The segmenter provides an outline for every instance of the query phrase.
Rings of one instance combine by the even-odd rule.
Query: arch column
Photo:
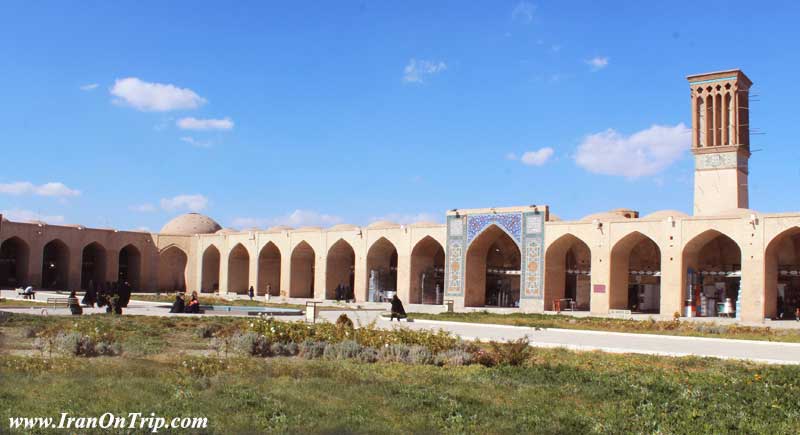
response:
[[[590,246],[591,258],[590,312],[594,314],[607,314],[609,310],[610,304],[609,293],[610,295],[610,282],[611,270],[610,257],[608,249],[600,249]],[[602,286],[603,292],[598,292],[598,286]]]
[[[119,257],[120,249],[106,249],[106,267],[105,280],[107,281],[114,282],[119,280]]]
[[[742,250],[741,291],[742,296],[741,307],[741,320],[747,322],[764,322],[766,310],[765,289],[766,278],[765,269],[764,252],[760,245],[755,244],[746,244]]]
[[[280,297],[285,298],[289,297],[289,293],[291,288],[291,271],[292,253],[290,249],[286,249],[287,255],[281,255],[281,260],[280,267],[281,271],[280,282]]]
[[[410,299],[410,292],[411,274],[410,270],[411,266],[411,254],[400,255],[398,252],[397,275],[396,289],[398,297],[405,303],[409,303]]]
[[[660,312],[662,316],[671,316],[676,312],[683,316],[683,302],[685,290],[683,286],[684,279],[682,275],[684,274],[681,259],[681,253],[678,244],[671,244],[663,249],[661,260],[661,289]]]
[[[230,250],[224,257],[220,251],[220,261],[219,284],[219,295],[227,295],[229,292],[228,284],[229,268],[229,263],[228,259],[230,254]]]
[[[354,295],[356,299],[356,302],[365,302],[368,296],[367,294],[368,290],[367,285],[367,259],[366,255],[359,255],[357,251],[356,256],[354,276]]]
[[[254,249],[255,254],[249,256],[249,261],[248,292],[251,286],[254,290],[254,296],[258,296],[258,286],[259,266],[260,252],[258,249]]]
[[[79,249],[70,249],[69,263],[68,268],[69,273],[68,280],[68,288],[63,290],[71,291],[70,290],[81,290],[82,265],[83,261],[82,262],[83,248]]]
[[[326,256],[322,255],[315,255],[314,262],[315,260],[315,270],[313,294],[313,299],[324,300],[325,296],[326,282]]]

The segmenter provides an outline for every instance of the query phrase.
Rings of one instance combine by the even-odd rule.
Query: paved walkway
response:
[[[427,320],[416,320],[412,322],[392,322],[380,317],[380,311],[322,311],[319,317],[333,323],[340,314],[345,313],[359,326],[374,322],[381,328],[401,327],[415,329],[442,329],[468,340],[493,340],[502,341],[528,337],[534,347],[561,347],[574,350],[589,351],[596,350],[615,353],[632,353],[671,356],[695,356],[742,360],[774,364],[800,364],[800,343],[785,343],[761,341],[674,336],[547,328],[543,329],[503,325],[495,325]],[[126,315],[173,316],[197,316],[189,314],[169,314],[168,304],[138,301],[133,301],[125,311]],[[40,308],[4,309],[9,311],[33,314],[44,314]],[[69,315],[69,310],[61,308],[47,308],[46,315]],[[303,316],[279,316],[278,319],[287,321],[304,320]],[[105,309],[84,309],[85,314],[105,312]]]
[[[488,341],[492,340],[503,341],[528,337],[532,345],[538,347],[563,347],[569,349],[586,351],[597,350],[615,353],[631,353],[673,356],[696,356],[743,360],[774,364],[800,364],[800,343],[785,343],[749,340],[725,339],[595,331],[558,329],[553,328],[541,329],[525,327],[425,320],[417,320],[410,322],[391,323],[384,319],[378,319],[378,312],[347,312],[358,323],[365,324],[375,320],[380,327],[404,327],[414,329],[443,329],[465,339]],[[321,317],[333,322],[340,312],[321,312]]]

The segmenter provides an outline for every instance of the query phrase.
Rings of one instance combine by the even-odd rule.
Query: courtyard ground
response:
[[[795,434],[800,420],[800,366],[770,365],[690,357],[678,358],[534,348],[519,364],[444,366],[379,361],[371,363],[325,357],[307,360],[300,357],[241,357],[213,351],[214,331],[246,330],[255,319],[235,316],[129,316],[95,315],[82,317],[5,314],[0,321],[0,422],[5,425],[9,416],[56,416],[61,412],[95,417],[104,413],[152,412],[162,416],[208,417],[209,429],[190,433],[549,433]],[[50,355],[36,348],[36,339],[58,330],[109,332],[122,347],[119,356],[71,357]],[[25,433],[60,433],[52,430]],[[109,433],[89,430],[80,433]]]

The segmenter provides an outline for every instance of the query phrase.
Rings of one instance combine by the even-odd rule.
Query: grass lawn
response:
[[[29,307],[46,306],[47,304],[41,301],[27,300],[12,299],[0,298],[0,307]]]
[[[800,342],[800,329],[775,329],[767,327],[757,327],[730,325],[720,325],[687,321],[646,321],[591,317],[575,317],[571,316],[521,313],[515,314],[499,314],[484,312],[474,312],[470,313],[446,313],[436,314],[410,313],[409,317],[416,319],[423,319],[475,323],[496,324],[546,328],[555,328],[655,334],[725,338],[789,342]]]
[[[592,433],[737,434],[796,434],[800,415],[800,367],[764,365],[706,359],[623,355],[536,348],[522,366],[482,366],[444,367],[380,362],[369,364],[350,360],[304,359],[297,357],[223,357],[205,352],[211,339],[198,337],[197,329],[214,325],[220,328],[244,327],[249,318],[165,318],[103,315],[80,318],[13,315],[0,320],[0,432],[7,432],[8,416],[57,416],[60,411],[76,416],[99,416],[108,411],[123,416],[130,412],[154,413],[166,417],[207,417],[208,431],[178,431],[165,433],[490,433],[588,434]],[[122,356],[88,358],[76,357],[46,358],[31,350],[32,332],[73,326],[78,322],[113,331],[124,347]],[[136,342],[150,339],[152,344],[132,347]],[[67,433],[44,429],[41,433]]]

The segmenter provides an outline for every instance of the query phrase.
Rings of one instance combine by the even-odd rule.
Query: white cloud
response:
[[[343,222],[342,218],[338,216],[321,213],[314,211],[297,209],[291,213],[277,217],[269,218],[237,217],[232,220],[232,226],[235,228],[246,228],[255,227],[266,228],[279,225],[285,225],[297,228],[305,226],[317,226],[326,227],[338,224]]]
[[[512,20],[518,21],[526,24],[531,22],[533,18],[535,11],[536,7],[532,4],[524,1],[520,1],[522,2],[517,3],[512,11]]]
[[[185,136],[180,138],[180,140],[193,146],[201,148],[209,148],[213,145],[211,141],[198,140],[190,136]]]
[[[65,222],[64,216],[61,215],[45,216],[30,210],[20,209],[13,209],[9,210],[4,210],[0,211],[4,218],[11,221],[19,222],[23,222],[37,220],[52,224],[61,224]]]
[[[578,148],[575,158],[577,164],[587,170],[594,173],[632,178],[657,174],[679,159],[690,146],[691,136],[691,129],[681,123],[675,126],[664,126],[656,125],[628,136],[623,135],[612,129],[586,136]]]
[[[116,98],[115,102],[130,106],[141,111],[168,111],[186,109],[194,109],[208,102],[190,89],[177,87],[171,84],[152,83],[143,81],[134,77],[117,79],[109,92]]]
[[[189,195],[186,194],[180,195],[170,198],[162,198],[160,201],[161,208],[167,211],[188,211],[197,212],[206,208],[209,201],[205,196],[198,194]]]
[[[607,67],[609,63],[609,57],[598,57],[600,56],[587,60],[586,62],[590,67],[592,71],[598,71]]]
[[[425,75],[426,76],[437,74],[447,69],[447,65],[442,61],[417,60],[412,57],[404,69],[403,81],[410,83],[423,83]]]
[[[68,187],[62,183],[58,182],[50,182],[40,185],[36,185],[30,182],[14,182],[12,183],[0,184],[0,193],[14,195],[32,195],[54,197],[60,197],[79,196],[81,192],[77,190]]]
[[[230,130],[234,128],[234,123],[230,118],[216,119],[199,119],[192,117],[186,117],[178,120],[176,124],[180,128],[186,130]]]
[[[541,166],[545,164],[550,158],[554,154],[554,150],[549,147],[545,147],[538,150],[525,152],[520,159],[523,164],[530,166]]]
[[[80,89],[84,91],[91,91],[95,89],[99,86],[97,83],[90,83],[92,84],[88,84],[80,86]]]
[[[440,214],[427,213],[424,212],[415,214],[397,213],[392,213],[379,217],[374,217],[370,219],[370,222],[381,221],[388,221],[403,224],[409,224],[417,222],[429,222],[442,223],[442,218],[444,214],[438,215]]]
[[[137,212],[145,213],[152,212],[156,211],[156,207],[152,204],[148,203],[147,203],[142,204],[129,206],[129,210]]]

